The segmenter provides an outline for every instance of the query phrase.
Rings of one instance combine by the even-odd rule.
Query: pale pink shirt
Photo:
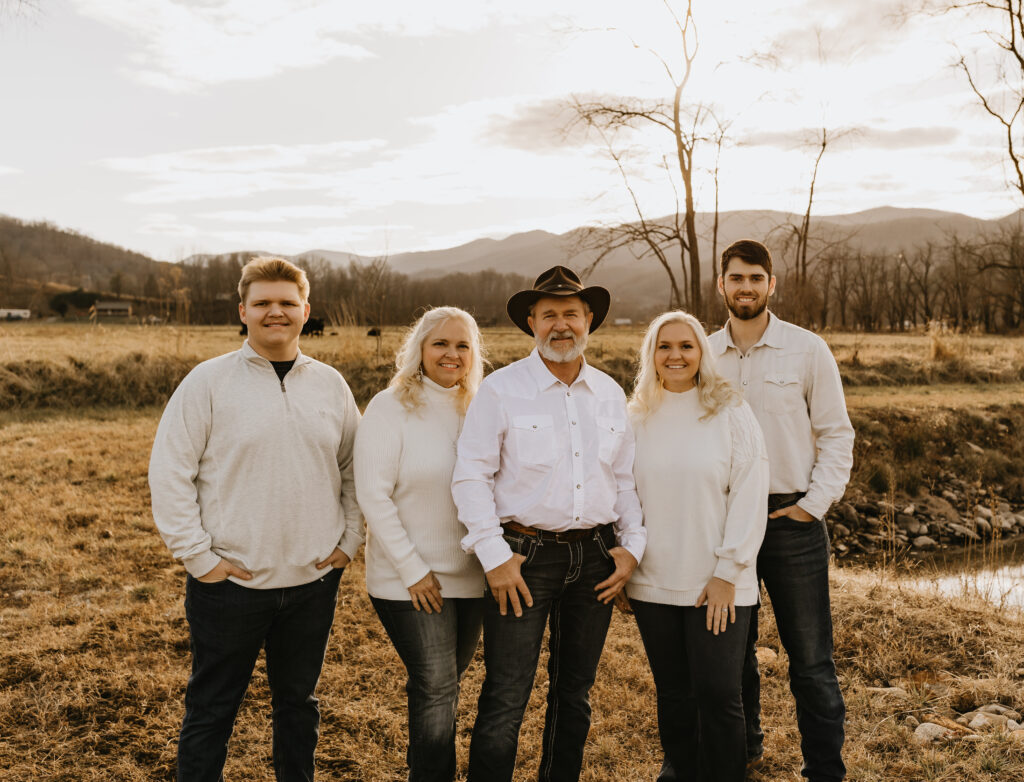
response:
[[[512,551],[502,536],[501,522],[512,520],[530,527],[556,532],[614,523],[617,541],[640,562],[647,541],[633,476],[634,436],[627,417],[625,394],[610,376],[584,363],[577,379],[570,386],[553,377],[535,349],[529,356],[491,374],[483,382],[469,408],[459,441],[452,490],[461,522],[469,529],[461,547],[476,554],[486,572],[511,559]]]
[[[842,384],[836,361],[826,343],[818,335],[769,314],[770,320],[760,339],[743,355],[735,345],[728,326],[710,335],[709,341],[715,355],[717,370],[744,395],[763,429],[770,465],[770,492],[778,494],[807,492],[797,504],[815,518],[822,518],[832,504],[842,497],[852,469],[854,434],[847,412]]]

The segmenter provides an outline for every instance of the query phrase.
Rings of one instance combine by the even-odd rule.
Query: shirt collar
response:
[[[553,375],[544,363],[537,348],[534,348],[526,359],[526,365],[531,375],[537,384],[539,390],[544,391],[554,385],[562,382]],[[573,384],[582,382],[590,388],[594,387],[589,379],[594,370],[586,361],[585,356],[580,372]]]
[[[261,364],[265,366],[270,365],[270,361],[256,352],[250,344],[247,338],[243,343],[241,350],[242,355],[246,360]],[[292,368],[297,367],[309,362],[311,359],[303,354],[300,349],[297,349],[296,358]]]
[[[782,322],[768,310],[769,323],[758,341],[751,348],[762,346],[777,348],[783,348]],[[721,356],[730,348],[738,350],[731,333],[731,318],[724,328],[725,340],[716,355]]]

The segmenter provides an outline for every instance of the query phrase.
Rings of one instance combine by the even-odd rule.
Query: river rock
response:
[[[998,703],[993,703],[980,707],[975,711],[979,712],[1002,715],[1013,721],[1020,722],[1022,718],[1019,712]]]
[[[1016,525],[1014,518],[1003,514],[1000,514],[993,519],[993,526],[1004,532],[1012,532]]]
[[[835,522],[833,525],[833,534],[834,538],[838,538],[847,537],[850,535],[850,529],[841,523]]]
[[[985,453],[985,449],[969,441],[965,441],[965,444],[969,450],[976,454],[981,455]]]
[[[944,489],[941,494],[942,498],[950,502],[955,502],[960,499],[958,495],[953,491],[949,489]]]
[[[892,687],[866,687],[865,691],[875,694],[894,697],[895,698],[904,700],[909,699],[909,694],[903,688],[894,686]]]
[[[921,724],[919,720],[913,715],[907,715],[904,720],[904,724],[912,730],[917,728]]]
[[[979,516],[987,520],[992,518],[992,510],[984,505],[978,504],[976,507],[976,516]]]
[[[835,507],[834,513],[838,521],[848,530],[857,529],[860,525],[860,517],[856,509],[849,502],[842,502]]]
[[[1002,714],[996,714],[980,711],[976,711],[964,716],[968,718],[967,726],[975,730],[984,729],[997,729],[1006,730],[1007,727],[1008,717]]]
[[[927,551],[935,549],[938,544],[934,539],[925,535],[917,536],[913,541],[913,546],[915,548]]]
[[[979,541],[980,537],[977,533],[962,524],[952,523],[948,525],[950,532],[958,537],[974,541]]]
[[[950,735],[950,731],[942,726],[927,722],[921,724],[914,729],[913,741],[917,744],[923,746],[927,746]]]
[[[959,514],[949,500],[958,501],[958,497],[948,490],[943,492],[943,496],[926,495],[918,500],[919,506],[917,516],[926,515],[932,518],[955,522],[959,522]]]
[[[756,655],[759,666],[768,666],[774,664],[778,659],[778,653],[772,648],[760,646],[756,648]]]
[[[911,534],[918,534],[919,523],[913,516],[901,513],[896,516],[896,526],[900,529],[904,530]]]
[[[975,530],[980,534],[984,536],[991,535],[992,529],[992,524],[984,518],[979,516],[974,521]]]
[[[916,511],[916,508],[914,504],[909,504],[903,508],[902,513],[908,515],[914,515]]]

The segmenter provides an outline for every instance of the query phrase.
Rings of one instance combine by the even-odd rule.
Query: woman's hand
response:
[[[414,608],[418,611],[423,609],[427,613],[440,612],[443,604],[440,585],[435,575],[430,571],[424,578],[408,588]]]
[[[735,623],[735,585],[717,577],[712,577],[701,593],[695,605],[699,607],[707,603],[707,614],[706,627],[716,635],[726,630],[729,622]]]

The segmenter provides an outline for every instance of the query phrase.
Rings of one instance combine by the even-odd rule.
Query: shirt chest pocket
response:
[[[512,417],[512,437],[515,457],[524,464],[548,466],[554,464],[556,444],[553,417],[548,415],[527,415]]]
[[[606,464],[612,464],[616,457],[623,442],[626,425],[624,419],[609,417],[597,416],[595,420],[598,432],[599,459]]]
[[[797,375],[785,373],[773,373],[765,376],[764,391],[764,408],[767,412],[778,413],[792,413],[806,406],[801,382]]]

